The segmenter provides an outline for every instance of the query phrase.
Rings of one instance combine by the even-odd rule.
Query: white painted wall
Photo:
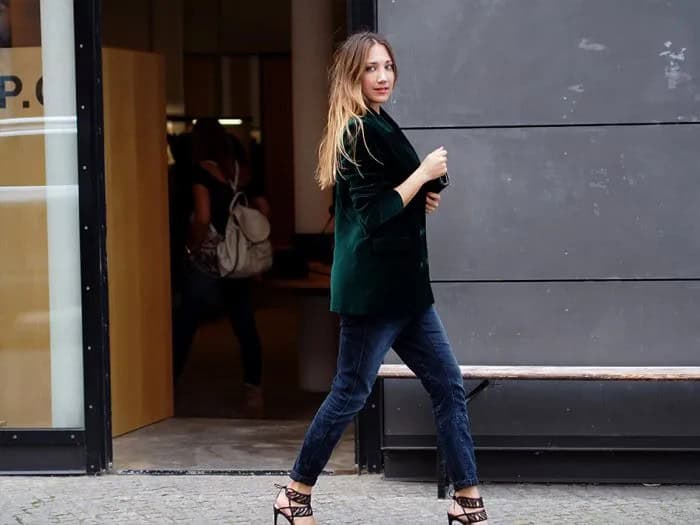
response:
[[[75,77],[73,9],[73,0],[41,0],[41,27],[44,110],[45,117],[60,117],[73,123],[73,132],[49,133],[45,134],[45,167],[46,181],[49,281],[52,427],[84,427],[84,419],[80,252],[78,195],[77,134],[75,127],[76,106],[75,97],[76,90]]]

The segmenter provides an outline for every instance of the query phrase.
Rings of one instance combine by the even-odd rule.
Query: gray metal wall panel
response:
[[[679,0],[443,0],[378,0],[379,31],[387,35],[396,49],[401,81],[387,109],[404,128],[427,128],[407,133],[422,155],[442,144],[448,147],[453,185],[445,192],[441,211],[428,220],[432,278],[445,281],[536,280],[543,282],[435,283],[438,306],[460,362],[485,364],[698,365],[700,338],[700,283],[688,280],[700,277],[700,201],[696,178],[700,137],[698,126],[614,126],[621,123],[698,122],[700,113],[700,33],[695,30],[700,19],[700,2]],[[700,423],[687,415],[699,411],[700,385],[688,383],[571,382],[499,382],[482,394],[471,408],[474,435],[535,435],[699,436]],[[434,434],[429,399],[417,382],[388,382],[385,388],[385,433],[393,436]],[[552,282],[584,279],[633,279],[625,282]],[[439,130],[444,127],[487,127],[495,129]],[[687,279],[670,281],[635,281],[660,278]],[[613,124],[608,127],[579,124]]]
[[[472,431],[478,446],[480,435],[499,436],[660,436],[700,436],[700,420],[692,415],[700,412],[700,386],[691,383],[551,382],[498,381],[486,389],[469,407]],[[430,436],[436,433],[430,406],[430,399],[417,382],[393,381],[387,384],[384,395],[385,410],[384,431],[387,436]]]
[[[693,365],[700,366],[700,282],[595,282],[523,283],[434,283],[437,306],[460,364],[579,365]],[[700,435],[700,419],[687,417],[700,411],[700,384],[688,383],[552,382],[499,382],[481,395],[472,407],[475,434],[550,434]],[[434,432],[429,400],[418,383],[394,381],[385,388],[385,429],[388,434],[430,434]],[[393,351],[386,362],[399,362]]]
[[[700,33],[696,30],[700,15],[700,1],[682,0],[442,0],[435,2],[420,0],[378,0],[379,30],[389,38],[396,51],[400,80],[391,104],[400,123],[407,127],[446,125],[462,126],[663,121],[697,121],[700,116]]]
[[[441,144],[447,147],[452,184],[444,193],[441,209],[427,221],[433,280],[511,280],[641,278],[700,278],[700,192],[698,188],[700,125],[646,126],[408,131],[408,135],[422,156]]]
[[[464,364],[505,365],[554,365],[665,366],[700,365],[700,282],[686,281],[620,282],[461,283],[433,283],[436,307],[443,320],[457,359]]]

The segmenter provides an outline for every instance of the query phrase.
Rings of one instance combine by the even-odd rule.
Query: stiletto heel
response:
[[[295,522],[294,518],[309,517],[313,516],[313,511],[311,505],[311,495],[301,493],[295,490],[285,486],[274,484],[280,490],[280,494],[283,490],[288,500],[289,505],[284,507],[277,507],[276,503],[273,504],[274,518],[274,525],[277,525],[278,515],[282,515],[290,525],[294,525]],[[293,507],[292,502],[300,504]],[[289,516],[284,512],[289,510]]]
[[[481,497],[477,498],[464,497],[453,495],[452,498],[460,507],[462,512],[461,514],[455,514],[447,513],[448,521],[448,525],[452,525],[455,522],[461,525],[485,521],[488,519],[486,511],[484,509],[483,500]],[[482,509],[474,512],[467,512],[466,509]]]

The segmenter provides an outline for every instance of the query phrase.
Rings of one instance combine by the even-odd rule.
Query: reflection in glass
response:
[[[77,149],[73,14],[73,0],[0,0],[0,378],[0,418],[9,427],[84,427],[83,398],[82,342]]]

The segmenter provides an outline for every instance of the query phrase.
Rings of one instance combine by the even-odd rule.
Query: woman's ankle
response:
[[[465,497],[476,498],[480,497],[479,488],[478,490],[478,485],[472,485],[474,486],[465,487],[455,491],[455,496],[460,497]]]
[[[311,494],[313,487],[293,480],[290,480],[288,487],[294,490],[303,494]]]

